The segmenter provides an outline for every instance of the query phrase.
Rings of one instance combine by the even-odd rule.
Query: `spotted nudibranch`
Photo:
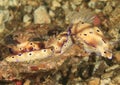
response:
[[[72,44],[72,40],[69,32],[65,32],[61,33],[56,37],[52,40],[48,40],[48,43],[47,41],[46,45],[45,44],[45,42],[43,47],[42,46],[40,47],[41,46],[37,44],[39,43],[29,42],[28,41],[17,45],[15,49],[12,48],[13,52],[16,52],[17,54],[9,56],[5,59],[7,62],[24,62],[29,61],[27,62],[32,61],[33,61],[37,59],[39,60],[52,56],[58,56],[65,52]],[[46,46],[45,48],[44,46]],[[31,48],[33,49],[30,49]]]
[[[79,22],[74,24],[71,30],[71,35],[73,35],[76,39],[77,40],[83,44],[84,45],[84,49],[88,52],[90,53],[94,52],[99,55],[106,57],[110,59],[112,58],[112,54],[110,48],[109,50],[110,45],[108,40],[107,40],[102,32],[98,27],[94,26],[91,24],[79,21]]]

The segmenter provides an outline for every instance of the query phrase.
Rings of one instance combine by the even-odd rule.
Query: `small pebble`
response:
[[[57,0],[53,0],[52,3],[52,5],[51,9],[54,10],[58,7],[62,6],[61,5]]]
[[[30,13],[32,12],[33,7],[31,6],[25,6],[24,9],[25,12]]]
[[[1,7],[5,6],[6,9],[8,6],[9,0],[0,0],[0,6],[3,6]]]
[[[92,0],[88,3],[88,5],[89,7],[94,9],[96,4],[96,1]]]
[[[110,67],[105,70],[107,72],[111,71],[120,67],[120,65],[119,64],[115,64],[117,65],[114,65]]]
[[[113,9],[110,3],[106,3],[108,4],[104,7],[103,12],[105,15],[109,15],[112,11]]]
[[[55,13],[51,10],[50,9],[49,14],[52,18],[53,17],[55,16]]]
[[[24,15],[23,20],[24,23],[26,23],[30,21],[31,19],[32,18],[27,15]]]
[[[9,0],[9,6],[18,6],[19,2],[18,4],[18,0]]]
[[[101,76],[102,79],[111,78],[112,77],[114,72],[113,71],[111,72],[106,73]]]
[[[2,33],[5,29],[5,24],[4,23],[0,25],[0,33]]]
[[[100,81],[100,85],[109,85],[111,81],[111,79],[109,78],[101,80]]]
[[[81,4],[82,0],[72,0],[72,3],[76,5],[77,5]]]
[[[31,81],[27,79],[23,85],[30,85],[30,83]]]
[[[40,24],[47,23],[47,24],[51,22],[50,17],[47,12],[46,8],[43,6],[41,6],[37,8],[34,12],[34,23],[36,24]]]
[[[120,75],[117,76],[112,79],[112,81],[115,85],[119,85],[120,83]]]
[[[116,61],[120,62],[120,51],[119,51],[115,52],[114,58],[115,56]]]
[[[3,22],[4,14],[1,12],[0,13],[0,26]]]
[[[100,79],[98,78],[95,78],[91,79],[88,83],[88,85],[100,85]]]

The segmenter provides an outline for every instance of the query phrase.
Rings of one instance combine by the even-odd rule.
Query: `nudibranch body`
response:
[[[94,26],[91,24],[83,22],[77,22],[79,23],[75,23],[72,28],[71,31],[71,32],[74,37],[75,39],[76,37],[76,41],[77,40],[82,43],[83,43],[84,47],[85,50],[90,53],[93,52],[94,52],[99,55],[106,57],[110,59],[112,58],[112,54],[109,48],[110,45],[109,44],[108,40],[107,40],[102,32],[98,27]]]
[[[12,55],[7,57],[5,60],[8,62],[23,62],[27,61],[27,62],[36,60],[36,59],[40,60],[46,58],[50,56],[58,56],[65,52],[73,43],[72,44],[72,40],[69,32],[64,32],[62,33],[61,33],[56,37],[53,39],[49,40],[45,43],[46,42],[42,43],[39,42],[35,43],[37,42],[32,42],[28,41],[18,44],[15,46],[13,47],[15,48],[11,48],[12,54]]]
[[[8,56],[5,60],[8,62],[22,62],[33,61],[37,59],[40,60],[40,59],[44,59],[44,58],[52,56],[53,52],[51,48],[48,48],[48,49],[34,50],[36,51],[26,52],[21,54]]]

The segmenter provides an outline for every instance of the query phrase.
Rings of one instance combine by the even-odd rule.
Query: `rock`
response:
[[[119,51],[115,52],[114,58],[115,56],[116,61],[120,62],[120,51]]]
[[[15,6],[19,6],[20,4],[19,5],[18,0],[0,0],[0,6],[7,8],[10,6],[15,7]]]
[[[50,9],[49,14],[52,18],[53,17],[55,16],[55,13],[51,10]]]
[[[39,6],[34,12],[34,23],[37,24],[50,23],[51,22],[50,17],[47,12],[46,8],[43,6]]]
[[[24,23],[30,22],[31,18],[30,16],[26,15],[24,15],[23,20]]]
[[[108,4],[104,7],[103,12],[105,15],[109,15],[112,11],[113,9],[110,3],[106,3]]]
[[[111,79],[109,78],[101,80],[100,81],[100,85],[109,85],[111,83]]]
[[[0,26],[3,22],[4,15],[3,12],[0,12]]]
[[[99,13],[103,11],[99,9],[95,9],[95,13]]]
[[[0,25],[0,33],[2,33],[3,32],[5,28],[5,24],[4,23]]]
[[[120,84],[120,75],[117,76],[112,79],[113,84],[118,85]]]
[[[27,4],[31,6],[39,6],[39,4],[38,0],[25,0],[27,1]],[[24,1],[26,1],[24,0],[22,0]]]
[[[72,3],[76,5],[77,5],[81,4],[82,0],[72,0]]]
[[[62,6],[61,5],[57,0],[53,0],[52,3],[52,5],[51,9],[54,10],[58,7]]]
[[[69,13],[67,12],[70,11],[69,6],[69,2],[68,1],[66,2],[62,5],[62,9],[64,10],[65,14]]]
[[[2,72],[0,70],[0,81],[2,78]]]
[[[30,83],[31,81],[27,79],[23,85],[30,85]]]
[[[104,70],[107,72],[114,70],[120,67],[120,65],[118,64],[116,64]]]
[[[33,7],[31,6],[25,6],[24,9],[25,12],[30,13],[32,12]]]
[[[9,0],[9,6],[18,6],[19,5],[18,0]]]
[[[5,23],[7,20],[8,22],[10,18],[9,15],[9,11],[7,10],[0,10],[0,33],[4,31],[5,27]]]
[[[111,78],[112,77],[114,72],[112,71],[113,72],[109,72],[102,75],[101,78],[103,79],[107,78]]]
[[[94,9],[96,4],[96,0],[90,0],[90,2],[88,4],[89,7]]]
[[[73,3],[71,3],[71,7],[74,11],[75,10],[77,6]]]
[[[7,10],[0,10],[0,25],[5,22],[9,20],[9,11]]]
[[[99,62],[95,63],[94,71],[94,75],[101,76],[104,72],[104,71],[108,66],[105,61],[97,61]]]
[[[100,85],[100,79],[98,78],[93,78],[95,79],[90,79],[92,80],[88,81],[88,85]]]
[[[32,21],[31,22],[32,18],[28,15],[26,14],[25,16],[24,14],[23,21],[25,26],[28,26]]]
[[[114,39],[112,39],[115,43],[117,41],[118,43],[120,36],[120,32],[119,34],[120,30],[120,14],[119,16],[120,12],[120,6],[118,6],[116,5],[115,9],[110,13],[108,14],[110,14],[109,21],[106,23],[110,23],[108,25],[109,28],[110,26],[110,29],[108,33],[109,33],[109,35]],[[115,44],[114,42],[113,44]]]
[[[104,1],[98,1],[96,4],[95,8],[99,9],[103,9],[105,6],[106,5]]]
[[[0,0],[0,6],[6,6],[7,9],[9,1],[10,0]]]

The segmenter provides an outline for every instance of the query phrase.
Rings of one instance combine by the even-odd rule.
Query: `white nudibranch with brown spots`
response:
[[[87,23],[83,20],[82,19],[78,19],[77,21],[76,19],[74,23],[72,23],[73,25],[71,29],[71,34],[75,40],[79,41],[81,43],[84,45],[84,49],[88,52],[90,53],[94,52],[99,55],[106,57],[110,59],[112,58],[112,54],[110,49],[108,48],[110,48],[110,44],[109,42],[105,37],[101,30],[97,27],[92,24],[88,23]]]
[[[69,32],[64,32],[62,33],[61,33],[56,37],[52,40],[48,40],[48,43],[46,44],[47,46],[43,48],[38,47],[37,43],[38,44],[39,43],[29,42],[22,43],[19,45],[17,45],[16,49],[13,49],[13,53],[15,51],[17,54],[9,56],[5,59],[7,62],[23,62],[28,61],[26,62],[31,61],[33,61],[37,59],[40,60],[46,58],[50,56],[58,56],[65,52],[72,44],[72,40]],[[19,48],[21,48],[24,50],[19,51]],[[40,42],[39,44],[41,44]],[[31,49],[32,47],[32,51]]]
[[[110,59],[112,58],[112,55],[110,47],[110,43],[105,37],[105,36],[101,30],[97,27],[92,24],[95,24],[95,20],[94,22],[96,16],[95,13],[94,13],[89,10],[84,9],[80,9],[80,12],[74,12],[70,14],[69,14],[68,18],[69,16],[72,25],[71,32],[71,36],[84,45],[84,49],[88,52],[90,53],[94,52],[99,55],[106,57]]]

